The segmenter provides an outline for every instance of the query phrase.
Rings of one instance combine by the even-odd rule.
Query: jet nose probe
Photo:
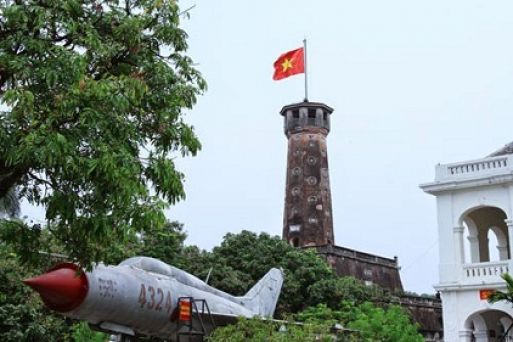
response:
[[[88,283],[87,278],[83,271],[76,265],[69,263],[65,263],[57,266],[46,273],[23,281],[27,285],[39,293],[46,306],[56,311],[63,312],[71,311],[82,303],[88,291]]]

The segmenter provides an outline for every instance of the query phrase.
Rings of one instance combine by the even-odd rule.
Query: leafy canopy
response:
[[[247,341],[339,341],[372,342],[376,341],[391,342],[424,342],[422,335],[418,333],[416,324],[412,323],[407,313],[400,306],[392,305],[385,308],[378,307],[368,302],[356,305],[350,302],[343,302],[340,310],[332,310],[323,304],[308,308],[304,311],[290,318],[294,321],[304,323],[299,325],[292,322],[283,324],[270,321],[240,319],[236,324],[216,329],[209,340],[213,342],[222,341],[242,342]],[[337,324],[341,329],[332,329]]]
[[[226,234],[220,246],[215,247],[211,252],[206,252],[193,248],[186,248],[183,252],[192,262],[182,265],[186,270],[205,280],[210,268],[212,268],[209,284],[222,290],[235,295],[243,295],[262,277],[273,267],[280,267],[284,270],[285,278],[277,308],[277,315],[300,311],[307,305],[309,296],[309,286],[323,279],[335,277],[332,271],[325,261],[320,258],[312,251],[305,251],[292,247],[277,236],[271,236],[266,233],[258,234],[244,230],[237,234]]]
[[[3,105],[0,111],[0,199],[16,186],[21,196],[33,204],[44,206],[52,234],[64,244],[68,255],[84,264],[101,260],[112,242],[123,240],[139,231],[162,227],[165,223],[163,211],[166,205],[184,198],[183,174],[176,170],[173,159],[176,154],[195,155],[201,147],[192,127],[183,121],[184,110],[192,108],[198,95],[206,89],[206,85],[187,53],[186,32],[180,28],[181,13],[175,0],[0,0],[0,99]],[[3,221],[0,240],[28,241],[33,250],[39,248],[37,237],[24,223]],[[21,251],[25,261],[30,259],[27,249]]]
[[[65,321],[62,316],[56,315],[45,308],[38,295],[22,283],[22,279],[32,276],[43,270],[42,268],[30,269],[19,265],[18,260],[10,247],[0,242],[0,341],[10,342],[27,341],[71,341],[71,331],[69,322]]]
[[[69,319],[46,308],[38,294],[27,286],[23,285],[22,280],[43,273],[56,263],[66,261],[65,257],[59,253],[64,249],[54,238],[47,229],[41,229],[40,238],[48,248],[43,258],[40,258],[41,265],[20,265],[19,260],[11,246],[0,242],[0,341],[73,341],[77,342],[106,341],[108,336],[90,329],[86,323]],[[124,243],[118,243],[110,247],[106,262],[110,264],[116,264],[129,257],[137,255],[145,255],[160,258],[171,264],[179,263],[185,235],[182,231],[182,225],[177,222],[167,222],[162,232],[153,231]],[[140,338],[141,341],[161,341],[158,339]]]

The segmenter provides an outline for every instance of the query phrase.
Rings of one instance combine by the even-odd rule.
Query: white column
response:
[[[508,250],[507,245],[501,245],[499,242],[499,244],[497,247],[499,255],[499,260],[507,260],[508,258]]]
[[[471,342],[472,340],[473,332],[470,330],[460,330],[458,336],[459,334],[459,342]]]
[[[470,259],[471,263],[479,263],[480,261],[479,249],[479,245],[477,236],[468,236],[467,238],[469,242],[470,248]]]
[[[475,341],[478,342],[488,342],[488,332],[486,331],[475,331],[474,333]]]
[[[455,263],[460,266],[464,261],[464,256],[463,237],[464,227],[462,226],[457,226],[453,228],[454,238]]]
[[[509,251],[510,259],[513,259],[513,220],[509,219],[506,219],[505,222],[507,224],[508,230],[508,235]]]

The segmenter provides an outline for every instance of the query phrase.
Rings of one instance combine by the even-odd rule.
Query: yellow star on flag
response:
[[[285,59],[281,65],[282,65],[282,72],[284,72],[293,67],[292,63],[293,59],[293,58],[289,59]]]
[[[281,55],[273,64],[274,68],[273,80],[278,80],[297,74],[301,73],[305,73],[304,58],[304,48],[300,48],[298,49],[289,51]]]

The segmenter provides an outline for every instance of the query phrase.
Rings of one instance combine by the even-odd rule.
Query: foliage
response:
[[[328,322],[332,323],[339,322],[345,322],[349,321],[348,315],[347,311],[335,310],[329,307],[324,303],[320,303],[315,306],[308,307],[303,311],[293,315],[293,319],[300,322]],[[343,303],[339,304],[342,305]]]
[[[284,322],[284,323],[265,321],[258,319],[247,319],[241,318],[236,324],[216,329],[212,335],[208,339],[209,342],[257,342],[265,341],[274,342],[290,342],[319,341],[333,342],[331,341],[357,341],[353,339],[345,339],[341,336],[337,339],[333,339],[334,335],[330,331],[331,325],[324,323],[325,324],[312,323],[299,326],[291,322],[290,323]]]
[[[513,278],[510,274],[506,273],[505,273],[500,276],[505,280],[506,284],[506,291],[504,292],[500,291],[496,291],[490,294],[491,295],[487,298],[490,303],[494,303],[500,301],[504,301],[508,302],[513,305]]]
[[[119,241],[131,240],[138,233],[165,225],[163,210],[167,204],[184,198],[183,174],[176,169],[172,157],[178,153],[182,155],[195,155],[201,147],[192,127],[183,121],[184,110],[192,108],[198,95],[206,89],[205,82],[187,55],[186,33],[180,28],[180,10],[175,0],[116,1],[108,0],[1,0],[0,6],[0,102],[8,108],[0,112],[0,198],[4,198],[8,190],[14,187],[31,203],[44,206],[52,234],[60,241],[66,254],[85,265],[105,258],[110,246]],[[19,247],[20,256],[26,261],[32,260],[20,242],[26,242],[37,250],[44,247],[27,224],[8,225],[2,220],[0,240],[8,240]]]
[[[10,248],[4,244],[0,242],[0,341],[70,341],[70,321],[64,319],[60,316],[55,315],[45,308],[36,294],[27,287],[23,285],[22,280],[40,272],[41,269],[29,270],[18,265],[16,256]]]
[[[308,290],[309,295],[308,300],[308,304],[314,306],[320,303],[326,304],[329,308],[336,309],[340,309],[340,304],[344,301],[352,302],[354,304],[361,304],[368,301],[376,303],[381,302],[387,302],[390,300],[390,296],[382,289],[376,285],[368,286],[364,284],[359,280],[352,277],[340,277],[342,278],[323,279],[311,285]]]
[[[183,224],[175,221],[173,222],[167,222],[163,228],[158,231],[151,231],[142,235],[137,254],[159,259],[169,264],[180,266],[178,265],[184,261],[179,260],[182,256],[182,252],[184,248],[184,242],[186,238],[186,235],[183,230]]]
[[[418,332],[418,325],[411,322],[409,315],[400,307],[396,305],[388,305],[384,307],[380,307],[370,302],[366,302],[355,305],[353,302],[345,301],[339,304],[339,310],[332,310],[324,304],[320,304],[314,307],[311,307],[298,314],[294,318],[299,321],[312,323],[328,322],[333,323],[337,322],[350,329],[359,331],[358,341],[408,342],[423,341],[422,337]]]
[[[271,267],[280,267],[284,269],[285,279],[277,309],[278,317],[282,313],[291,313],[299,311],[305,308],[308,302],[309,295],[309,286],[323,279],[331,279],[335,277],[328,265],[312,251],[303,251],[291,246],[276,236],[273,237],[265,233],[258,234],[243,230],[240,234],[226,234],[220,246],[215,247],[211,253],[190,249],[185,251],[193,261],[188,265],[184,265],[187,270],[204,279],[212,266],[213,270],[210,279],[210,284],[227,292],[237,295],[243,295],[262,277],[268,272]]]
[[[107,340],[105,334],[93,331],[84,322],[73,324],[74,322],[59,315],[55,315],[45,308],[37,294],[22,283],[22,279],[42,273],[56,262],[62,261],[61,257],[55,258],[62,249],[61,245],[54,239],[47,228],[33,230],[33,234],[38,234],[39,238],[49,248],[43,257],[38,258],[38,267],[31,266],[30,272],[27,267],[19,265],[17,256],[9,246],[0,242],[0,341],[7,341],[103,341]],[[171,263],[179,257],[186,234],[182,232],[182,225],[177,222],[168,222],[160,232],[152,230],[150,235],[146,237],[135,238],[128,244],[124,245],[120,243],[113,245],[107,257],[107,262],[115,264],[128,257],[138,255],[146,255],[156,257]],[[149,341],[154,339],[144,339]]]
[[[13,218],[18,216],[20,213],[20,203],[17,191],[14,186],[8,190],[4,196],[0,198],[0,218],[5,216]]]
[[[156,258],[169,264],[180,267],[183,257],[182,253],[184,249],[184,242],[186,235],[183,231],[183,224],[175,221],[166,221],[163,227],[152,227],[145,232],[120,243],[113,244],[107,252],[104,263],[109,264],[117,264],[127,258],[135,256],[144,256]]]
[[[105,342],[108,337],[105,333],[94,331],[89,328],[88,324],[84,322],[79,323],[74,325],[72,331],[73,341],[78,342]]]
[[[350,329],[359,331],[359,341],[375,341],[406,342],[423,341],[422,337],[418,332],[418,325],[411,322],[409,315],[400,307],[396,305],[388,305],[384,307],[380,307],[373,303],[367,302],[357,304],[348,301],[344,301],[339,304],[339,310],[334,310],[328,307],[324,304],[313,306],[294,316],[296,320],[304,322],[328,322],[333,323],[338,322]]]
[[[286,324],[286,331],[280,331],[279,326],[283,323],[264,321],[257,319],[241,319],[234,325],[218,328],[209,340],[214,342],[221,341],[322,341],[395,342],[420,342],[425,339],[417,332],[417,326],[411,323],[409,316],[400,307],[393,305],[383,308],[378,307],[368,302],[356,305],[350,302],[343,302],[340,310],[332,310],[324,304],[308,308],[302,312],[294,315],[293,320],[303,322],[302,324],[292,323]],[[337,323],[343,329],[336,332],[332,329]]]
[[[366,341],[371,342],[375,341],[390,342],[420,342],[424,341],[423,337],[418,332],[418,325],[412,323],[408,314],[400,307],[396,305],[390,305],[386,308],[377,307],[369,302],[355,307],[346,303],[346,308],[349,312],[350,321],[347,323],[347,327],[357,330],[361,332],[361,341]]]
[[[344,341],[420,341],[416,326],[411,324],[408,316],[401,308],[394,306],[377,307],[373,304],[367,303],[365,299],[383,303],[388,302],[388,296],[377,288],[367,286],[353,278],[336,278],[324,261],[311,252],[293,248],[277,237],[245,231],[226,235],[222,243],[211,252],[201,250],[195,246],[184,246],[185,234],[179,222],[167,222],[165,229],[136,237],[127,244],[118,243],[111,248],[108,263],[117,263],[123,259],[137,255],[144,255],[156,257],[166,262],[188,270],[204,279],[210,267],[214,267],[209,284],[238,295],[243,294],[273,266],[285,268],[286,278],[278,306],[278,316],[306,323],[302,325],[287,324],[287,332],[279,332],[279,324],[254,320],[242,320],[235,325],[217,329],[210,341],[306,341],[315,339],[332,341],[334,336],[330,329],[336,323],[341,323],[348,328],[359,330],[359,334],[344,334],[338,337]],[[86,341],[100,339],[103,335],[94,333],[84,324],[71,326],[72,322],[63,320],[58,316],[49,315],[32,291],[21,284],[21,278],[27,276],[27,271],[16,263],[15,255],[4,243],[0,263],[0,301],[5,297],[14,298],[11,303],[0,302],[0,318],[4,323],[0,330],[4,335],[0,335],[5,341],[15,340],[24,333],[43,334],[50,339],[62,335],[64,340]],[[53,241],[47,229],[43,229],[36,233],[51,246],[50,252],[57,252],[63,247]],[[49,266],[49,261],[40,268],[32,270],[34,274]],[[11,327],[4,326],[10,322],[15,322]],[[17,305],[17,312],[10,304]],[[157,341],[156,337],[145,340]],[[291,317],[292,312],[299,312]]]

